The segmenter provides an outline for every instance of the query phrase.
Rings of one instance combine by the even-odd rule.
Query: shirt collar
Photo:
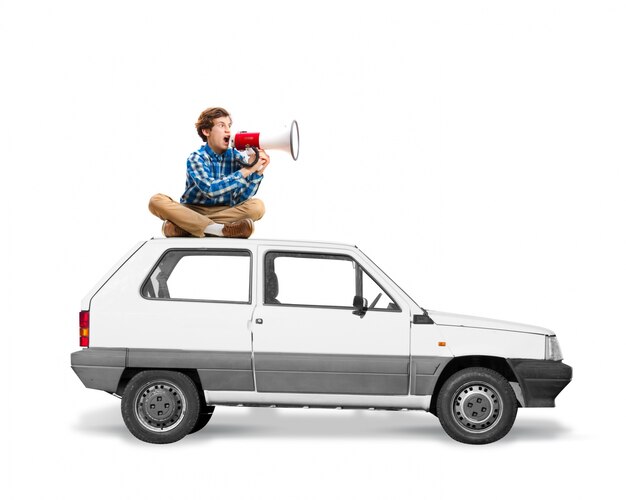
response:
[[[229,152],[232,148],[228,148],[223,154],[219,155],[215,152],[212,149],[209,145],[205,142],[203,146],[204,151],[212,158],[217,160],[221,160],[224,158],[228,158]]]

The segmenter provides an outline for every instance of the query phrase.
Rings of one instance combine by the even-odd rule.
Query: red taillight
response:
[[[79,343],[81,347],[89,347],[89,311],[81,311],[79,314]]]

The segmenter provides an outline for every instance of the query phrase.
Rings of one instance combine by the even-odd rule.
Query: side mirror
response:
[[[415,314],[414,313],[412,323],[415,324],[434,324],[434,321],[431,319],[426,310],[424,310],[423,314],[419,315]]]
[[[368,304],[367,300],[363,297],[359,296],[355,296],[353,300],[353,308],[354,306],[353,315],[357,315],[361,318],[363,318],[368,308]]]

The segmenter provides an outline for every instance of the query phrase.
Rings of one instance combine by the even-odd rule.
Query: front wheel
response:
[[[493,370],[485,368],[467,368],[454,374],[443,384],[437,400],[437,414],[443,428],[449,436],[458,441],[469,444],[486,444],[499,440],[509,432],[515,420],[517,412],[517,401],[514,393],[508,381],[501,375]]]
[[[192,380],[185,374],[173,371],[149,370],[138,373],[130,380],[124,392],[121,407],[124,422],[132,434],[139,439],[150,443],[163,444],[170,443],[180,440],[192,430],[196,424],[200,410],[200,400],[198,391]]]

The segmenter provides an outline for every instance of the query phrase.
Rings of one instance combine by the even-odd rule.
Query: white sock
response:
[[[212,223],[207,226],[204,230],[204,234],[209,234],[217,236],[223,236],[223,232],[222,231],[224,226],[225,225],[216,223]]]

